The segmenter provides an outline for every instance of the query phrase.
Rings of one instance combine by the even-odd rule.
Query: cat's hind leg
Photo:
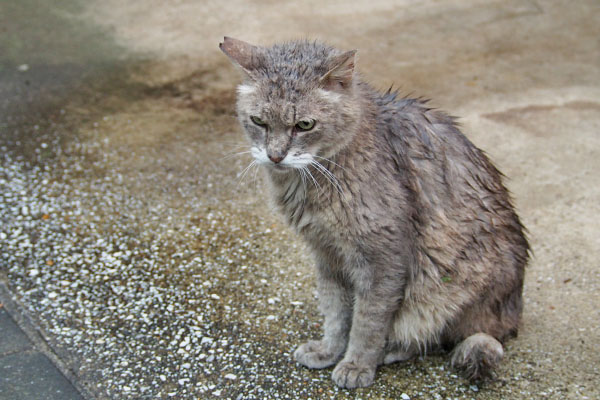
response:
[[[402,347],[395,347],[387,350],[383,360],[383,364],[386,365],[398,362],[402,362],[407,361],[418,355],[420,353],[416,350],[411,349],[413,348],[406,349]]]
[[[477,333],[468,337],[457,345],[454,349],[452,353],[451,363],[453,367],[464,371],[467,377],[472,380],[490,377],[502,358],[503,356],[503,348],[501,343],[493,337],[484,333]]]

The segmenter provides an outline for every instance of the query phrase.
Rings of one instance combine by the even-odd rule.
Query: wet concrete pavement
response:
[[[0,275],[13,318],[41,342],[26,346],[52,361],[86,398],[401,398],[597,398],[599,377],[600,229],[596,216],[600,210],[600,51],[597,2],[524,1],[381,1],[273,3],[231,1],[226,8],[218,1],[137,2],[64,0],[50,5],[38,0],[0,3]],[[320,333],[311,262],[302,245],[266,205],[261,173],[254,169],[242,174],[250,158],[233,155],[246,149],[233,114],[234,88],[240,78],[215,46],[224,34],[262,44],[297,37],[320,38],[342,48],[359,48],[359,70],[378,87],[400,86],[404,91],[433,98],[434,104],[460,117],[464,132],[490,155],[507,177],[536,254],[526,274],[524,326],[518,339],[509,342],[498,379],[481,386],[470,385],[449,368],[445,355],[434,355],[380,369],[374,387],[352,391],[336,389],[330,379],[331,370],[309,371],[295,364],[290,355],[297,344]],[[2,330],[15,328],[3,310],[1,317]],[[0,347],[13,345],[0,336]]]

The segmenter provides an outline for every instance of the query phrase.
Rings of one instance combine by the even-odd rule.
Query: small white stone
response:
[[[234,374],[230,373],[224,376],[225,379],[232,380],[236,380],[237,378],[238,377]]]
[[[165,382],[167,378],[166,377],[164,374],[160,374],[162,375],[159,375],[160,380],[163,382]]]
[[[402,399],[405,400],[410,400],[410,396],[405,393],[402,393],[401,396]]]
[[[211,296],[210,297],[215,300],[219,300],[220,298],[221,297],[216,294],[211,294]]]

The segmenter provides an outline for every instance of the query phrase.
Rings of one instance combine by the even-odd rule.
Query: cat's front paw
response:
[[[294,359],[301,364],[309,368],[318,369],[326,368],[335,364],[341,356],[341,352],[336,352],[326,348],[322,341],[310,341],[303,344],[294,352]]]
[[[365,387],[369,386],[373,383],[375,374],[376,368],[372,366],[366,366],[357,364],[354,362],[348,362],[342,361],[337,365],[332,374],[332,379],[339,387],[352,389],[359,387]]]

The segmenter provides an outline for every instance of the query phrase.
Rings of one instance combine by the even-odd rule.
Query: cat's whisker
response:
[[[232,143],[222,143],[223,153],[227,154],[228,155],[232,153],[234,153],[238,151],[244,151],[248,150],[248,144],[246,143],[242,143],[240,142],[236,143],[230,142]]]
[[[306,203],[306,197],[307,199],[306,190],[306,173],[305,171],[306,167],[301,167],[303,168],[298,169],[302,181],[303,197],[303,198],[302,204],[303,208]]]
[[[313,155],[314,158],[318,158],[326,161],[333,164],[334,165],[338,167],[344,171],[346,171],[346,169],[340,165],[333,161],[327,158],[315,155]]]
[[[313,161],[314,165],[316,165],[321,171],[321,172],[326,174],[326,176],[330,178],[330,181],[338,187],[341,188],[339,185],[339,181],[335,175],[328,169],[320,163],[314,160]]]
[[[244,154],[248,154],[252,152],[249,150],[245,151],[243,151],[227,155],[224,157],[223,158],[224,160],[229,159],[233,157],[239,156]]]
[[[305,177],[304,168],[306,167],[302,167],[297,169],[303,185],[305,185]]]
[[[258,164],[259,163],[255,164],[255,169],[253,178],[255,186],[255,191],[258,192],[258,174],[259,168]]]
[[[242,182],[244,178],[250,169],[257,164],[257,162],[256,160],[252,160],[250,164],[237,176],[239,176],[238,185]]]
[[[327,179],[327,181],[331,183],[340,195],[343,195],[343,190],[340,184],[338,179],[336,178],[334,174],[316,160],[314,160],[310,163]]]
[[[231,148],[235,147],[236,148],[241,148],[249,146],[247,142],[239,141],[233,142],[235,141],[225,141],[220,143]]]
[[[308,176],[312,181],[316,189],[320,192],[322,189],[320,185],[316,179],[314,177],[308,168],[309,167],[303,167],[303,168],[308,175]]]

